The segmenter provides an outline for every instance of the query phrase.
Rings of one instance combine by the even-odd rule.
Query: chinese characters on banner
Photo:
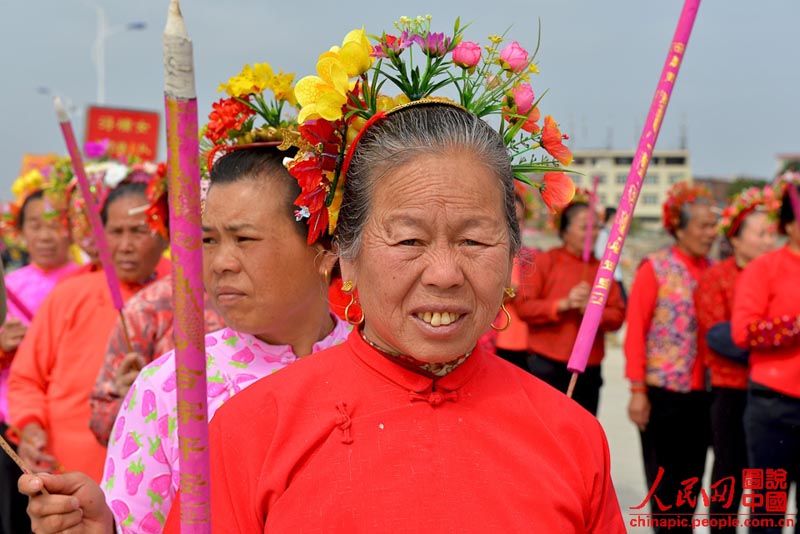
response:
[[[87,112],[85,142],[98,142],[106,139],[110,141],[109,150],[109,155],[113,157],[134,157],[147,161],[154,161],[157,157],[158,140],[160,116],[159,112],[94,106],[90,106]]]

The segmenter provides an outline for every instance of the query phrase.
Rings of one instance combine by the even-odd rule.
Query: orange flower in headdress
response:
[[[710,191],[705,187],[701,185],[691,184],[687,182],[679,182],[673,186],[667,194],[667,198],[663,205],[663,214],[662,221],[665,229],[672,234],[677,230],[680,223],[680,214],[684,205],[694,203],[699,199],[705,199],[713,202],[713,197]]]
[[[554,119],[548,114],[544,120],[544,125],[541,136],[541,145],[546,151],[563,165],[571,165],[573,158],[572,152],[563,144],[564,135],[563,137]]]
[[[541,192],[542,198],[551,213],[555,213],[554,212],[570,203],[575,195],[576,190],[573,181],[563,172],[549,172],[544,174]]]

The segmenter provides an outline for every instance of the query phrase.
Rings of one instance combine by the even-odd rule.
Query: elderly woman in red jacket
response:
[[[566,392],[572,373],[567,370],[567,365],[589,298],[591,283],[599,267],[599,260],[591,255],[586,263],[581,259],[587,232],[592,231],[592,243],[597,239],[597,224],[589,228],[589,204],[579,197],[563,210],[558,219],[558,228],[563,245],[536,255],[533,268],[525,270],[520,286],[520,294],[515,304],[520,318],[528,323],[529,333],[528,340],[529,366],[533,374],[561,391]],[[603,312],[599,331],[592,348],[586,370],[578,381],[572,398],[593,414],[597,414],[600,388],[602,384],[601,362],[604,357],[604,332],[619,330],[624,320],[625,308],[619,284],[612,281],[607,305]]]

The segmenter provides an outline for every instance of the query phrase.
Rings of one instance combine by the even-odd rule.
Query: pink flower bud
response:
[[[519,45],[517,41],[514,41],[504,47],[499,56],[504,68],[516,72],[520,72],[528,66],[528,54],[526,50]]]
[[[462,41],[452,50],[452,59],[455,64],[463,68],[472,68],[478,65],[481,58],[481,48],[477,43],[470,41]]]

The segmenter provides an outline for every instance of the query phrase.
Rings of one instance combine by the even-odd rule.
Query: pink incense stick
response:
[[[86,206],[86,210],[101,263],[104,271],[114,307],[121,312],[124,304],[121,293],[119,281],[111,259],[104,229],[94,197],[91,192],[85,171],[81,153],[78,147],[70,120],[59,97],[55,97],[54,104],[63,135],[71,160],[71,164]]]
[[[796,224],[800,225],[800,195],[797,190],[797,185],[794,181],[788,183],[789,187],[788,188],[789,196]]]
[[[584,372],[590,352],[595,340],[601,317],[613,279],[613,273],[618,263],[621,250],[630,227],[631,219],[652,154],[693,26],[701,0],[685,0],[675,33],[662,72],[638,146],[605,251],[600,261],[600,266],[593,285],[588,306],[584,315],[568,364],[568,370],[573,373],[568,394],[572,393],[578,374]]]
[[[33,314],[25,304],[19,298],[11,288],[6,287],[6,292],[8,301],[16,308],[20,315],[25,319],[30,322],[33,318]]]
[[[204,305],[202,277],[202,248],[198,115],[195,87],[192,43],[187,33],[178,0],[171,0],[164,35],[165,99],[167,133],[170,222],[173,278],[174,334],[177,377],[178,433],[181,455],[179,459],[181,496],[180,503],[181,533],[186,534],[210,533],[210,476],[208,443]]]
[[[582,261],[586,264],[589,260],[592,252],[593,244],[592,235],[593,237],[594,218],[596,214],[597,190],[599,182],[599,176],[593,176],[593,183],[589,201],[587,223],[587,228],[585,241],[582,256]]]

